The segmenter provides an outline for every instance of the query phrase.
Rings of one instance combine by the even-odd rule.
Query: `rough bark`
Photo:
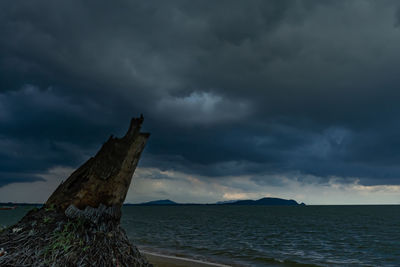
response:
[[[31,211],[18,223],[0,232],[0,246],[4,251],[0,257],[0,266],[152,266],[147,261],[129,241],[124,231],[120,226],[121,208],[126,196],[134,172],[149,135],[148,133],[141,133],[140,128],[143,121],[143,116],[132,119],[128,132],[121,138],[110,137],[97,154],[72,173],[70,177],[57,188],[41,209]]]
[[[64,211],[71,205],[81,210],[87,207],[97,208],[101,204],[110,207],[116,206],[117,209],[121,207],[128,191],[132,176],[137,165],[142,151],[149,137],[149,133],[141,133],[140,128],[144,118],[142,117],[132,119],[131,124],[127,133],[123,138],[114,138],[112,135],[95,156],[91,158],[79,168],[63,183],[59,186],[46,202],[46,206],[54,206],[57,210]]]

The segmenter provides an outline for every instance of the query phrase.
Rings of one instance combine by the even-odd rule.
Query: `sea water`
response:
[[[250,206],[127,206],[123,207],[122,225],[131,241],[142,250],[237,266],[369,266],[400,266],[400,206],[307,206],[285,207]],[[9,225],[18,221],[29,208],[21,207],[10,211],[0,211],[0,225]]]

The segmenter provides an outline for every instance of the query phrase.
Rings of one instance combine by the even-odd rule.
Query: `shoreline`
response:
[[[219,263],[207,262],[199,260],[181,257],[161,254],[144,250],[140,250],[140,253],[144,255],[148,260],[148,261],[156,267],[182,267],[186,266],[191,267],[230,267],[230,265],[221,264]]]

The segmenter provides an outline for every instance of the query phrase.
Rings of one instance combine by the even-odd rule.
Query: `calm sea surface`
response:
[[[316,206],[294,207],[228,206],[131,206],[123,208],[122,224],[132,242],[144,250],[222,263],[237,266],[299,266],[303,265],[330,266],[400,266],[400,206]],[[0,211],[0,225],[9,225],[18,221],[29,208],[21,207],[12,211]]]

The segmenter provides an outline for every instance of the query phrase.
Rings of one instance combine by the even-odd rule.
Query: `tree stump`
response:
[[[128,131],[124,137],[118,138],[111,136],[94,157],[90,159],[70,175],[71,176],[55,190],[42,208],[31,210],[16,224],[0,232],[0,248],[4,248],[0,259],[0,266],[152,266],[147,261],[129,241],[124,231],[120,226],[121,208],[124,201],[141,154],[150,135],[149,133],[141,133],[140,129],[143,122],[143,115],[138,118],[133,118]]]

